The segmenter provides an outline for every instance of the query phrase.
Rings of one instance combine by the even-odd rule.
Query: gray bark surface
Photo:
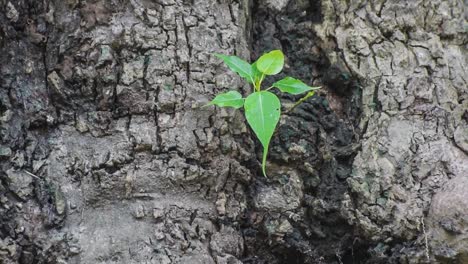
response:
[[[462,0],[297,1],[281,0],[88,0],[0,0],[0,264],[22,263],[198,263],[202,264],[269,263],[468,263],[468,114],[466,9]],[[238,88],[244,95],[252,89],[214,57],[212,53],[234,54],[252,60],[270,49],[282,49],[287,57],[285,71],[274,79],[289,75],[324,88],[314,97],[283,117],[270,146],[268,178],[262,176],[260,164],[262,149],[239,110],[200,107],[219,92]],[[299,98],[282,96],[285,107]]]

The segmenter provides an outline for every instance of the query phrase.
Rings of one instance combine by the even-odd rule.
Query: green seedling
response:
[[[296,95],[308,93],[293,105],[290,110],[291,110],[310,97],[314,95],[315,90],[321,87],[311,87],[299,80],[291,77],[286,77],[276,82],[270,87],[265,90],[261,90],[261,85],[266,75],[276,75],[282,71],[284,64],[284,54],[279,50],[274,50],[263,55],[255,62],[251,64],[238,57],[219,54],[214,55],[223,60],[228,67],[254,86],[254,91],[245,98],[237,91],[231,91],[217,95],[208,105],[216,105],[220,107],[232,107],[236,109],[244,107],[246,119],[248,123],[256,135],[263,146],[262,169],[264,175],[266,178],[266,160],[270,142],[281,115],[281,106],[279,98],[273,93],[268,91],[273,88],[278,88],[281,92]]]

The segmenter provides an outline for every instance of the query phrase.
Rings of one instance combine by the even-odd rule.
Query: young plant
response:
[[[261,85],[264,79],[268,75],[275,75],[282,71],[284,63],[284,54],[279,50],[274,50],[262,55],[255,63],[250,64],[238,57],[219,54],[214,55],[223,60],[228,67],[254,86],[254,91],[245,98],[237,91],[231,91],[217,95],[208,105],[216,105],[220,107],[232,107],[236,109],[244,107],[246,119],[248,123],[258,138],[263,147],[262,170],[266,178],[266,160],[270,141],[280,118],[281,112],[281,106],[279,98],[268,90],[274,88],[278,88],[281,92],[296,95],[308,92],[307,94],[294,105],[290,110],[310,97],[314,95],[314,91],[321,87],[311,87],[299,80],[291,77],[286,77],[276,82],[266,90],[261,90]]]

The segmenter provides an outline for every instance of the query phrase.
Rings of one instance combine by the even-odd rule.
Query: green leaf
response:
[[[270,52],[263,55],[258,59],[257,64],[258,69],[263,73],[267,75],[273,75],[277,74],[282,70],[284,63],[284,56],[281,50],[274,50]]]
[[[263,91],[259,92],[255,92],[247,97],[244,105],[246,118],[250,126],[253,130],[260,141],[264,149],[263,151],[262,166],[263,173],[266,177],[265,165],[266,167],[266,159],[270,141],[280,117],[281,109],[280,101],[276,95],[267,91]]]
[[[279,81],[275,82],[272,86],[278,88],[283,92],[288,93],[295,95],[300,94],[305,92],[319,89],[321,87],[312,87],[307,85],[300,80],[290,77],[285,77],[285,78]]]
[[[254,83],[254,75],[252,67],[249,63],[236,56],[229,56],[221,54],[213,54],[217,57],[223,60],[225,63],[230,69],[238,74],[245,79],[250,83]]]
[[[239,92],[235,91],[230,91],[225,93],[219,94],[209,103],[204,106],[215,105],[216,105],[220,107],[232,107],[237,109],[243,106],[244,102],[244,100]]]

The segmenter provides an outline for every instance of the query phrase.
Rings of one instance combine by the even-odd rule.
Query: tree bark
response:
[[[0,263],[278,263],[468,263],[468,104],[465,6],[461,0],[410,1],[392,0],[367,1],[211,0],[65,0],[0,0],[0,168]],[[287,58],[284,73],[272,79],[293,76],[323,88],[315,97],[284,115],[271,143],[267,178],[262,176],[260,163],[262,150],[239,109],[199,108],[219,92],[236,89],[245,95],[252,89],[211,54],[234,54],[250,61],[272,49],[282,49]],[[282,95],[285,107],[299,98]]]

